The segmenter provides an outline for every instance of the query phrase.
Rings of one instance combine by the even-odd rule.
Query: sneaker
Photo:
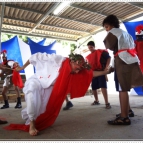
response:
[[[69,110],[72,106],[73,108],[73,105],[71,101],[68,101],[66,105],[63,109],[64,110]]]
[[[116,118],[117,119],[107,121],[108,124],[113,125],[130,125],[131,123],[130,119],[127,117],[125,118],[120,117]]]

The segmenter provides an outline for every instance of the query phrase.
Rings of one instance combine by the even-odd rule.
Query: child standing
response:
[[[126,32],[119,28],[120,27],[118,18],[114,15],[108,15],[103,21],[103,26],[106,30],[108,32],[106,37],[104,40],[105,47],[110,50],[113,51],[114,57],[114,65],[112,65],[112,67],[115,72],[115,80],[116,90],[119,91],[119,97],[121,112],[120,114],[116,115],[117,117],[116,119],[108,121],[108,124],[113,125],[129,125],[132,123],[131,122],[128,116],[129,116],[131,112],[133,114],[132,110],[131,110],[129,105],[129,101],[128,90],[129,92],[131,88],[138,86],[143,85],[143,77],[140,69],[138,64],[139,60],[137,56],[134,48],[135,48],[134,42],[132,37]]]

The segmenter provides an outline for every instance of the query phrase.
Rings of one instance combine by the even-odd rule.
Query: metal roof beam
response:
[[[83,7],[72,4],[69,6],[71,7],[83,10],[89,12],[100,15],[105,17],[109,15],[104,14],[100,14],[102,13],[95,11],[85,8],[83,8]]]
[[[46,13],[45,14],[36,24],[29,32],[29,33],[33,33],[31,32],[36,28],[38,28],[36,27],[40,25],[39,24],[43,22],[49,14],[50,14],[57,8],[60,3],[61,2],[56,2],[58,3],[55,3],[53,7]]]
[[[83,8],[83,7],[72,4],[70,6],[74,8],[80,9],[91,13],[100,15],[105,17],[109,16],[108,15],[104,13],[105,14],[95,11],[85,8]],[[118,19],[121,20],[121,18]],[[101,25],[100,24],[100,26],[101,26]]]
[[[133,20],[139,17],[143,16],[143,13],[141,12],[137,14],[136,14],[132,17],[127,18],[122,21],[123,22],[125,22]],[[78,39],[79,40],[86,37],[91,36],[100,32],[104,31],[104,28],[102,28],[96,31],[86,35]]]
[[[128,3],[141,9],[143,9],[143,6],[140,5],[133,2],[128,2]]]
[[[66,33],[64,32],[60,32],[49,30],[48,30],[37,28],[37,30],[45,31],[50,32],[61,34],[65,34],[74,36],[78,36],[81,37],[81,35],[77,34]],[[3,23],[3,25],[14,26],[23,28],[27,28],[31,29],[31,27],[27,26],[20,26],[15,24],[11,24]]]
[[[83,31],[75,29],[67,28],[63,28],[65,27],[51,25],[49,24],[41,23],[40,25],[48,26],[58,28],[70,30],[84,33],[91,33],[89,32]],[[27,22],[35,24],[33,21],[26,20],[18,19],[20,18],[15,18],[7,17],[5,16],[4,18],[12,20],[15,20],[23,22]]]
[[[6,17],[6,19],[19,21],[22,22],[27,22],[35,24],[34,21],[29,20],[25,20],[18,18],[14,18],[6,16],[5,15],[4,20]]]
[[[44,23],[41,23],[41,25],[50,26],[51,27],[60,28],[66,30],[64,29],[69,30],[80,32],[83,33],[91,33],[89,32],[76,29],[68,28],[66,27],[56,26]]]
[[[45,14],[43,12],[36,10],[23,7],[18,6],[11,4],[5,4],[6,7],[13,8],[26,11],[40,14]],[[0,3],[0,5],[1,5],[1,4]]]
[[[100,27],[102,26],[98,24],[94,24],[83,21],[79,20],[75,19],[77,20],[66,17],[60,16],[52,15],[50,15],[54,17],[63,19],[72,21],[81,23],[82,24],[87,24],[93,26],[100,26]]]
[[[41,37],[53,39],[57,39],[61,40],[70,41],[76,42],[76,40],[70,39],[66,39],[52,36],[42,35],[44,34],[41,35],[36,33],[30,34],[29,34],[26,32],[27,33],[23,32],[22,32],[14,30],[10,31],[6,29],[2,29],[2,33],[8,33],[22,35],[30,36]]]
[[[125,19],[123,22],[127,22],[133,20],[142,16],[143,16],[143,12],[139,13],[138,15],[134,15],[133,17]]]

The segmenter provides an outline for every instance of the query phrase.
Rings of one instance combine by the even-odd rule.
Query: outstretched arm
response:
[[[24,69],[30,64],[29,60],[21,67],[19,66],[14,70],[19,71],[20,71]]]
[[[111,67],[106,70],[104,71],[93,71],[93,77],[97,77],[102,75],[111,74],[109,73],[113,72],[113,68]]]

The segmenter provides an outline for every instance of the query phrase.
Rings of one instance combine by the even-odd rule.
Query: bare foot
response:
[[[34,121],[31,121],[30,123],[29,134],[33,136],[36,136],[38,133],[39,132],[35,127]]]

